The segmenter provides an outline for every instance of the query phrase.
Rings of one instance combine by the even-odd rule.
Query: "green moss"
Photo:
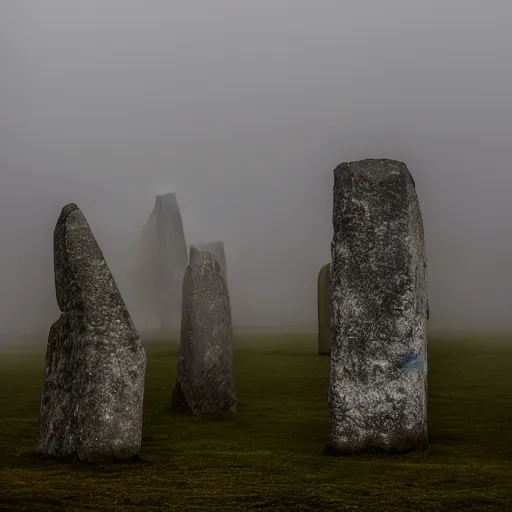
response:
[[[320,455],[328,442],[330,427],[327,400],[329,358],[318,358],[315,335],[283,336],[239,339],[235,344],[235,374],[240,405],[239,414],[204,417],[170,413],[169,409],[176,376],[176,347],[153,345],[147,346],[148,360],[144,415],[143,444],[138,462],[101,466],[72,463],[61,464],[32,457],[37,435],[39,397],[44,368],[44,351],[28,352],[17,356],[0,352],[0,510],[41,511],[68,510],[145,511],[149,510],[196,511],[222,510],[233,511],[266,510],[270,511],[373,510],[441,511],[472,510],[481,512],[510,510],[512,499],[512,401],[509,395],[512,383],[512,343],[493,341],[429,341],[429,426],[431,443],[427,451],[398,455],[363,455],[335,458]]]
[[[330,316],[328,291],[329,285],[329,277],[330,263],[325,265],[320,269],[318,277],[318,353],[321,355],[330,355],[331,351],[330,346]]]

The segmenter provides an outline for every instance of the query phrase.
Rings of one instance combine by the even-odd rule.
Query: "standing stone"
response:
[[[154,208],[145,228],[147,241],[153,238],[156,251],[156,265],[154,271],[155,278],[153,282],[155,287],[160,320],[160,328],[164,331],[174,331],[179,332],[181,317],[181,305],[182,281],[188,262],[188,258],[182,218],[175,192],[156,196]]]
[[[219,265],[223,276],[227,284],[227,268],[225,252],[224,245],[223,241],[214,241],[196,245],[197,249],[202,252],[208,252],[212,254]]]
[[[39,435],[36,451],[40,455],[58,458],[73,458],[84,461],[96,462],[130,458],[138,454],[141,443],[142,413],[146,358],[143,346],[100,249],[83,214],[75,204],[69,204],[62,209],[54,234],[54,267],[57,302],[62,314],[51,327],[47,346],[45,378],[41,397]]]
[[[211,253],[200,251],[193,245],[190,250],[189,264],[183,280],[183,299],[181,333],[181,341],[178,356],[178,376],[172,399],[172,409],[176,411],[189,411],[197,414],[204,413],[237,412],[237,402],[233,373],[232,327],[229,293],[219,265]]]
[[[330,344],[330,320],[330,308],[329,285],[329,273],[330,263],[329,263],[321,267],[318,277],[317,297],[318,305],[318,351],[319,355],[330,355],[331,351]]]
[[[329,397],[332,441],[326,451],[339,454],[376,449],[401,452],[425,448],[427,444],[427,348],[426,329],[427,307],[427,278],[422,218],[413,180],[405,164],[397,161],[368,159],[339,165],[334,171],[334,182],[332,259],[330,277],[332,343],[331,348]]]

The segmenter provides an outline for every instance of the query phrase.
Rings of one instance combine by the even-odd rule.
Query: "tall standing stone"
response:
[[[318,277],[317,290],[318,314],[318,351],[319,355],[330,355],[331,351],[330,344],[330,320],[331,322],[330,313],[329,280],[329,273],[330,263],[329,263],[321,267]]]
[[[405,164],[397,161],[368,159],[339,165],[334,171],[333,228],[331,275],[331,347],[329,401],[332,441],[328,449],[339,454],[375,449],[402,452],[424,448],[427,444],[427,347],[426,330],[427,308],[427,276],[422,218],[413,180]]]
[[[51,326],[46,355],[46,369],[41,399],[39,435],[36,452],[41,455],[59,458],[73,458],[94,462],[130,458],[138,454],[141,443],[142,413],[146,359],[144,348],[102,253],[83,214],[75,204],[69,204],[62,209],[54,234],[54,265],[57,302],[62,313],[59,319]]]
[[[194,245],[190,250],[189,264],[183,280],[183,299],[181,333],[181,341],[178,356],[178,376],[172,399],[172,408],[176,411],[189,411],[196,414],[205,413],[237,412],[237,399],[235,390],[233,370],[232,327],[229,293],[219,265],[211,253],[199,251]]]
[[[212,254],[219,265],[223,276],[227,284],[227,266],[224,245],[223,241],[219,241],[215,241],[203,243],[196,246],[198,250],[204,252],[208,252]]]
[[[181,305],[182,281],[188,262],[188,258],[182,218],[175,192],[156,196],[154,208],[145,228],[148,242],[153,238],[156,251],[156,266],[154,270],[155,278],[153,282],[156,288],[156,294],[162,331],[179,331],[181,318]]]

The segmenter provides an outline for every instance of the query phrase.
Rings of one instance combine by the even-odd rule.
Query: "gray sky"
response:
[[[511,303],[512,220],[512,67],[511,2],[492,0],[285,0],[176,0],[172,1],[98,0],[2,0],[0,7],[0,228],[1,240],[0,332],[46,331],[59,314],[54,295],[52,241],[54,226],[63,204],[76,201],[88,219],[137,326],[144,328],[150,321],[134,275],[138,240],[158,192],[177,191],[188,243],[224,239],[234,319],[237,325],[316,325],[316,280],[319,267],[330,259],[333,168],[341,162],[376,156],[405,160],[416,181],[426,231],[432,330],[506,330],[512,327]]]

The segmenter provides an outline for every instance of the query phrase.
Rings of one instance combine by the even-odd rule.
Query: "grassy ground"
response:
[[[429,450],[400,456],[373,455],[335,458],[320,455],[329,437],[327,397],[329,357],[318,356],[315,336],[278,336],[240,340],[235,345],[235,373],[241,411],[236,416],[196,417],[172,414],[168,409],[176,374],[176,348],[149,344],[142,450],[140,463],[98,467],[43,462],[31,457],[36,442],[39,398],[44,366],[44,352],[0,353],[0,510],[80,510],[131,511],[154,510],[311,511],[334,510],[386,511],[395,510],[422,511],[447,510],[504,511],[512,509],[512,341],[430,341]]]

